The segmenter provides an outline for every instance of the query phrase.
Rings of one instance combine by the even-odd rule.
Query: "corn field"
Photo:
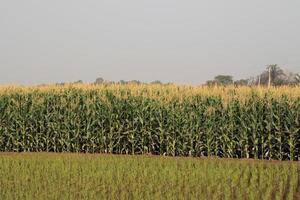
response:
[[[147,154],[177,156],[214,156],[230,158],[244,158],[290,160],[300,160],[300,87],[284,87],[267,89],[259,87],[211,87],[202,87],[167,85],[92,85],[75,85],[36,87],[4,86],[0,87],[0,151],[7,152],[72,152],[95,153],[128,154]]]

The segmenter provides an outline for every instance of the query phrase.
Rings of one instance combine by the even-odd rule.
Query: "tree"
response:
[[[64,86],[66,84],[63,82],[59,82],[61,83],[56,83],[57,86]]]
[[[124,80],[120,80],[119,83],[122,84],[122,85],[128,83]]]
[[[104,81],[105,80],[101,77],[98,77],[95,82],[95,84],[102,84]]]
[[[248,79],[241,79],[233,82],[233,77],[229,75],[219,75],[214,78],[214,80],[208,80],[205,85],[211,86],[218,85],[228,85],[233,83],[238,86],[243,85],[247,85],[251,86],[260,85],[265,86],[270,85],[268,86],[275,85],[273,86],[287,85],[291,85],[300,84],[300,74],[290,72],[286,70],[281,69],[277,64],[271,64],[267,66],[267,67],[262,73],[256,76],[247,78]]]
[[[78,80],[73,83],[75,84],[82,84],[84,82],[82,80]]]
[[[295,82],[296,84],[300,84],[300,74],[296,74],[295,77]]]
[[[127,83],[133,84],[137,84],[138,85],[142,83],[141,81],[136,80],[132,80]]]
[[[270,64],[272,65],[268,65],[265,71],[264,71],[260,74],[257,77],[251,84],[254,85],[266,85],[270,86],[272,85],[277,86],[287,84],[289,84],[291,77],[284,72],[277,64]]]
[[[211,87],[212,86],[216,86],[220,84],[215,80],[208,80],[207,82],[206,80],[206,85]]]
[[[268,65],[267,69],[268,73],[268,86],[275,85],[280,85],[284,84],[285,81],[284,80],[286,75],[285,74],[281,68],[276,65],[278,64],[270,64],[272,65]]]
[[[289,85],[297,84],[298,81],[298,83],[300,82],[300,78],[299,74],[294,73],[290,72],[285,72],[285,77],[284,84]]]
[[[247,79],[241,79],[236,81],[235,80],[234,85],[239,86],[247,86],[249,84],[249,80]]]
[[[233,77],[229,75],[219,75],[215,77],[214,80],[218,83],[222,85],[228,85],[233,83]]]
[[[162,84],[162,82],[158,80],[154,80],[156,81],[153,81],[149,84]]]

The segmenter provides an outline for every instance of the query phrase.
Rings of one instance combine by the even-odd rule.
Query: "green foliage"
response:
[[[204,84],[211,87],[212,86],[216,86],[220,84],[216,81],[214,80],[210,80],[206,81],[206,84]]]
[[[154,80],[156,81],[153,81],[149,84],[164,84],[159,80]]]
[[[95,80],[95,84],[100,84],[104,83],[104,79],[101,77],[99,77]]]
[[[247,79],[239,79],[241,80],[234,81],[234,85],[239,86],[247,86],[249,84],[249,80]]]
[[[211,159],[177,158],[146,156],[118,156],[75,154],[52,154],[39,153],[35,154],[0,154],[0,200],[47,199],[135,199],[196,199],[211,200],[226,199],[230,200],[251,199],[289,199],[299,199],[299,164],[290,162],[242,161],[222,159]]]
[[[78,80],[73,83],[75,84],[83,84],[83,81],[82,80]]]
[[[229,85],[233,83],[233,77],[229,75],[219,75],[214,78],[214,79],[218,84],[225,85]]]
[[[163,97],[157,98],[145,95],[130,95],[131,90],[123,88],[117,92],[110,89],[99,90],[95,89],[86,90],[71,88],[63,88],[55,92],[48,90],[44,91],[34,90],[23,92],[3,92],[0,96],[0,151],[29,152],[78,152],[128,154],[147,154],[181,156],[216,156],[230,158],[249,158],[287,160],[299,160],[300,156],[300,97],[292,98],[284,95],[275,98],[271,93],[267,93],[261,98],[255,93],[243,100],[241,95],[230,99],[226,102],[219,96],[193,95],[187,96],[165,95],[169,100],[163,102]],[[161,96],[161,90],[157,90],[157,96]]]

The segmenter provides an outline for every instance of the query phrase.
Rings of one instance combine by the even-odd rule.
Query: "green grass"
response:
[[[299,162],[262,161],[206,158],[194,158],[147,156],[131,156],[88,154],[59,154],[37,153],[23,154],[1,153],[0,158],[0,200],[10,199],[117,199],[254,199],[299,199]]]

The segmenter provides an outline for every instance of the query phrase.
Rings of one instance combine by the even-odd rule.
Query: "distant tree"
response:
[[[128,83],[124,80],[120,80],[119,83],[121,84],[125,84]]]
[[[56,83],[57,86],[64,86],[66,84],[63,82],[59,82],[61,83]]]
[[[216,86],[220,84],[215,80],[209,80],[205,82],[207,83],[204,85],[211,86]]]
[[[269,74],[268,71],[265,71],[256,77],[258,78],[255,80],[255,85],[268,85],[269,78]]]
[[[141,84],[141,81],[136,80],[132,80],[127,83],[136,84]]]
[[[289,82],[292,78],[288,75],[276,64],[271,64],[273,65],[268,65],[268,66],[265,71],[264,71],[260,74],[259,74],[255,80],[251,82],[251,85],[265,85],[263,86],[272,85],[277,86],[282,85],[289,84]]]
[[[74,82],[72,83],[74,84],[82,84],[84,82],[82,80],[78,80]]]
[[[228,85],[233,83],[233,77],[229,75],[219,75],[215,77],[214,80],[220,84],[223,85]]]
[[[241,79],[236,81],[235,80],[234,85],[239,86],[247,86],[249,84],[249,80],[247,79]]]
[[[269,87],[271,85],[283,85],[285,83],[284,79],[285,81],[285,76],[286,76],[283,70],[279,67],[278,66],[277,64],[270,64],[272,65],[268,65],[267,70],[267,72],[264,72],[268,74],[268,83]]]
[[[300,74],[296,74],[295,77],[295,84],[300,84]]]
[[[251,77],[247,79],[241,79],[233,82],[233,77],[229,75],[219,75],[214,78],[214,80],[208,80],[205,85],[211,86],[218,85],[228,85],[234,83],[234,85],[247,85],[251,86],[260,85],[264,86],[271,85],[277,86],[284,85],[291,85],[300,84],[300,75],[296,73],[289,72],[286,70],[281,69],[277,64],[270,64],[272,65],[268,65],[266,69],[262,73],[257,76]]]
[[[154,80],[156,81],[153,81],[149,84],[162,84],[162,82],[158,80]]]
[[[297,84],[297,81],[298,83],[300,76],[299,78],[299,74],[297,74],[290,72],[285,72],[285,77],[284,84],[287,85],[292,85]]]
[[[95,84],[100,84],[104,83],[104,79],[101,77],[99,77],[95,80]]]

